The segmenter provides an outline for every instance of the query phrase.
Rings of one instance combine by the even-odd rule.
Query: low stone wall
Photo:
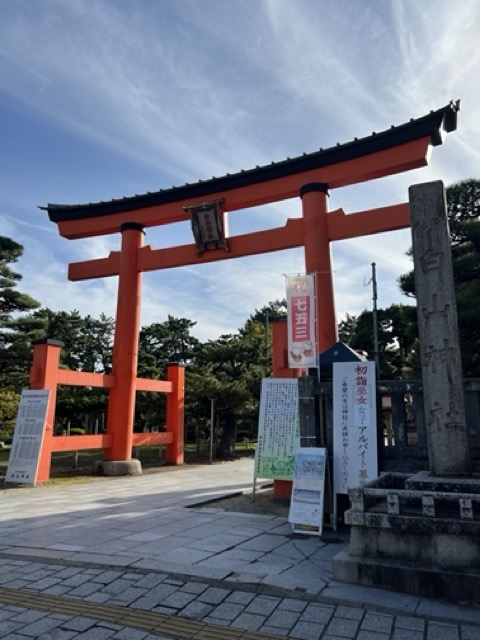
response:
[[[474,478],[453,480],[453,491],[447,491],[449,480],[436,478],[429,484],[427,475],[386,474],[366,486],[349,491],[351,508],[345,512],[345,522],[351,526],[349,551],[338,555],[333,562],[335,579],[454,601],[467,601],[480,603],[478,588],[480,577],[480,480]],[[415,489],[417,482],[423,487],[440,486],[442,490]],[[469,490],[461,492],[461,488]]]

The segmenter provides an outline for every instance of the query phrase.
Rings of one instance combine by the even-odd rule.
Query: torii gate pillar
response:
[[[143,226],[137,223],[123,223],[121,227],[122,238],[118,286],[118,292],[112,366],[112,372],[115,377],[115,385],[110,391],[108,404],[107,433],[111,435],[112,444],[105,452],[105,461],[131,461],[133,433],[132,427],[134,419],[141,308],[141,272],[138,267],[138,255],[143,243]]]
[[[305,229],[304,245],[306,273],[315,275],[315,296],[317,332],[317,353],[320,353],[338,341],[338,335],[336,319],[332,271],[330,242],[327,217],[328,211],[328,185],[321,183],[310,183],[303,186],[300,191]]]

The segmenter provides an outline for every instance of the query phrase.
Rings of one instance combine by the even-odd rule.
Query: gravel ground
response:
[[[226,511],[263,514],[273,515],[286,518],[288,517],[288,513],[290,501],[287,499],[273,497],[273,489],[270,487],[262,489],[257,488],[254,500],[252,492],[237,494],[227,497],[203,503],[202,506],[220,508]]]

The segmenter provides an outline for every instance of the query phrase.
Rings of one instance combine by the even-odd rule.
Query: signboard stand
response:
[[[21,397],[14,431],[14,435],[5,479],[5,483],[35,484],[45,428],[50,390],[23,390]]]
[[[309,535],[313,533],[320,536],[323,530],[325,482],[328,463],[328,454],[325,448],[303,447],[298,449],[295,458],[295,467],[293,479],[293,487],[288,520],[292,524],[293,532]]]

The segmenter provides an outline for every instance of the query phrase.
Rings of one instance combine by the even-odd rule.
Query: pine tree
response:
[[[23,254],[23,247],[8,237],[0,236],[0,389],[7,389],[18,392],[27,385],[32,353],[31,340],[42,336],[45,324],[43,320],[28,313],[39,307],[40,303],[30,296],[16,289],[17,284],[22,280],[22,276],[11,268],[11,264],[15,263]]]

